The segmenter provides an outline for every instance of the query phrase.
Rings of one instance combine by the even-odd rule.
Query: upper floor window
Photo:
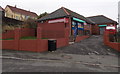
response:
[[[30,16],[25,16],[25,20],[26,19],[30,18]]]
[[[16,16],[16,19],[19,20],[19,18],[20,17]]]

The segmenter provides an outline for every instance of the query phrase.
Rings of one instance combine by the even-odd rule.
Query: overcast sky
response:
[[[118,15],[118,3],[120,0],[0,0],[0,7],[1,5],[4,9],[6,5],[8,5],[15,6],[15,5],[19,8],[26,9],[24,10],[29,10],[33,12],[36,12],[38,15],[44,12],[46,12],[50,13],[56,10],[61,7],[65,7],[82,15],[86,17],[91,16],[100,15],[104,15],[116,21],[117,21]]]

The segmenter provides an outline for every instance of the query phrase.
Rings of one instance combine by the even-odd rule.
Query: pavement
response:
[[[0,58],[1,60],[2,58],[2,66],[3,64],[2,71],[5,72],[118,72],[120,68],[119,63],[119,61],[120,57],[118,57],[119,53],[108,47],[103,44],[103,40],[102,36],[91,36],[91,37],[80,42],[72,44],[68,46],[56,49],[58,50],[54,52],[45,52],[41,53],[31,52],[22,51],[4,50],[2,51],[2,55]]]

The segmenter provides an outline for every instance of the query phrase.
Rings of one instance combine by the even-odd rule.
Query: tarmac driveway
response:
[[[94,54],[99,55],[107,55],[114,54],[112,55],[117,54],[119,53],[117,52],[113,49],[109,47],[104,45],[103,40],[103,36],[101,35],[96,35],[98,36],[94,35],[89,38],[81,41],[82,42],[75,43],[66,47],[60,48],[56,51],[59,52],[71,54],[75,54],[86,55]]]
[[[21,51],[5,50],[1,51],[3,52],[2,57],[0,57],[2,59],[2,63],[3,67],[2,68],[3,72],[118,72],[118,70],[120,67],[118,64],[118,58],[119,60],[118,54],[117,52],[110,48],[104,45],[102,41],[102,36],[91,36],[91,37],[80,42],[70,45],[69,46],[57,49],[57,51],[55,52],[49,52],[39,53],[31,52]]]

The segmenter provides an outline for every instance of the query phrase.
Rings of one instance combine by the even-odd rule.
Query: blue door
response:
[[[76,23],[74,27],[74,36],[76,37],[78,34],[78,23]]]

